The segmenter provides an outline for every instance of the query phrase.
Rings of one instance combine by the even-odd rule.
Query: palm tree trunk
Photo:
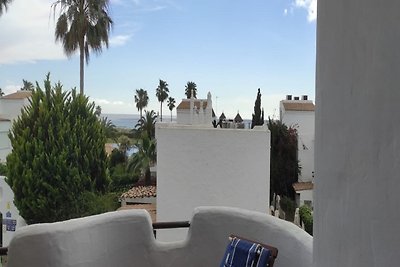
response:
[[[142,119],[142,108],[140,108],[140,119]]]
[[[172,109],[171,111],[171,123],[172,121]]]
[[[162,102],[159,103],[161,103],[160,114],[160,120],[162,123]]]
[[[145,174],[145,185],[147,186],[151,184],[151,175],[150,168],[147,168]]]
[[[81,42],[80,47],[80,94],[82,94],[83,96],[84,90],[84,57],[85,59],[84,50],[84,42]]]

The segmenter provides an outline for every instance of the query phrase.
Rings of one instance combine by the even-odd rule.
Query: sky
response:
[[[258,88],[260,88],[265,116],[279,117],[279,102],[288,94],[297,96],[308,95],[311,100],[315,100],[316,22],[317,0],[110,0],[110,15],[114,23],[110,36],[108,49],[104,48],[99,56],[91,52],[89,64],[85,68],[85,94],[101,108],[103,113],[126,114],[139,114],[134,102],[135,89],[147,89],[150,100],[147,110],[160,111],[160,104],[154,94],[160,79],[167,81],[171,95],[178,104],[184,96],[185,86],[188,81],[196,82],[198,98],[207,98],[207,93],[211,91],[214,111],[219,115],[223,111],[228,118],[234,118],[238,111],[244,119],[251,119]],[[53,84],[60,81],[64,89],[79,88],[79,53],[66,58],[61,43],[55,42],[54,33],[58,12],[53,12],[51,6],[54,0],[28,0],[14,0],[0,18],[0,87],[7,94],[21,89],[23,79],[42,85],[48,71]],[[165,101],[162,112],[166,116],[170,114]]]

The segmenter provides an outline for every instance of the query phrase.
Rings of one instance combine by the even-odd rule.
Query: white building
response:
[[[263,127],[252,129],[230,129],[212,128],[210,113],[208,113],[209,124],[205,125],[197,124],[182,124],[181,113],[177,113],[177,124],[156,123],[157,155],[157,221],[170,221],[189,220],[194,208],[200,206],[228,206],[248,209],[266,213],[269,206],[270,168],[270,135],[268,129]],[[157,234],[158,238],[169,240],[183,238],[185,233],[172,232]],[[212,109],[211,94],[209,94],[207,108]]]
[[[299,205],[308,204],[312,206],[313,197],[312,196],[314,172],[314,162],[315,118],[315,108],[314,103],[305,96],[292,98],[292,96],[288,95],[285,100],[280,101],[280,120],[289,127],[293,127],[297,129],[298,137],[298,158],[301,169],[301,173],[298,178],[298,183],[294,184],[294,188],[297,194],[297,202]]]
[[[8,154],[11,153],[12,148],[10,141],[8,137],[9,130],[11,129],[12,123],[21,113],[21,109],[25,106],[29,105],[29,99],[32,93],[31,91],[20,91],[1,97],[0,98],[0,162],[5,162]]]
[[[189,99],[182,99],[182,102],[178,105],[176,109],[177,113],[177,124],[198,125],[205,125],[210,126],[212,122],[212,102],[211,95],[209,92],[206,99],[195,99],[193,96]]]
[[[13,236],[15,232],[18,228],[26,225],[25,221],[20,217],[19,212],[14,204],[14,194],[10,187],[6,182],[4,176],[0,176],[0,211],[2,215],[2,246],[5,247],[9,245],[9,243]]]

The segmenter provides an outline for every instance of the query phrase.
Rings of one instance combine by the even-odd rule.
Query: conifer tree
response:
[[[61,83],[57,83],[52,87],[48,74],[44,84],[44,90],[40,89],[38,82],[30,100],[30,105],[24,108],[21,114],[13,124],[9,137],[13,148],[12,153],[7,156],[7,182],[13,190],[15,196],[14,201],[22,217],[29,223],[53,222],[81,216],[87,213],[87,207],[86,196],[105,192],[108,184],[106,172],[105,136],[100,122],[94,113],[95,106],[82,94],[77,94],[75,90],[71,92],[63,92]]]
[[[256,99],[254,108],[254,112],[252,115],[252,123],[251,127],[252,129],[256,126],[263,125],[264,123],[264,112],[265,111],[261,110],[261,97],[260,88],[258,88],[257,98]]]

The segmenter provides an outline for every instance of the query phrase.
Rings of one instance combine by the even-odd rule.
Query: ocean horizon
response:
[[[132,129],[134,128],[140,118],[140,114],[101,114],[101,117],[106,118],[112,122],[117,128]]]

